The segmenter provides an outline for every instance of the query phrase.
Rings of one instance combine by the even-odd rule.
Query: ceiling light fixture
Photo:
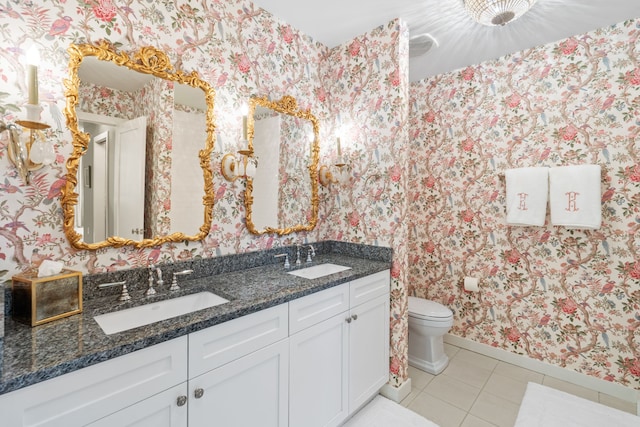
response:
[[[491,26],[502,26],[518,18],[528,11],[537,0],[464,0],[464,4],[465,8],[472,18],[481,24]]]

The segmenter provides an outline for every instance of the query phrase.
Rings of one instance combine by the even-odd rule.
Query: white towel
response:
[[[515,424],[516,427],[598,427],[605,426],[628,427],[636,427],[640,425],[640,418],[632,414],[558,390],[535,383],[528,382]]]
[[[599,165],[577,165],[551,168],[549,173],[550,177],[550,201],[551,221],[552,225],[575,228],[598,229],[601,224],[601,169]]]
[[[543,226],[545,223],[548,193],[548,168],[544,167],[526,167],[528,168],[509,169],[505,171],[506,187],[507,219],[507,224],[519,226]]]

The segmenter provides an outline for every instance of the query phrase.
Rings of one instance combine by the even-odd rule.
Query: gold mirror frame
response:
[[[94,250],[106,247],[119,247],[130,245],[137,248],[158,246],[166,242],[195,241],[204,239],[208,234],[211,227],[214,198],[212,171],[210,165],[210,157],[213,150],[215,135],[214,112],[214,89],[205,81],[200,79],[196,71],[187,74],[179,70],[175,70],[168,57],[165,53],[151,46],[142,47],[131,57],[124,52],[120,53],[115,52],[108,43],[103,41],[99,45],[83,44],[71,44],[67,50],[69,54],[69,77],[64,81],[66,102],[64,113],[68,128],[71,132],[73,140],[73,151],[67,162],[67,170],[66,183],[61,192],[61,201],[64,219],[63,228],[70,243],[74,248]],[[90,135],[79,130],[76,108],[79,102],[80,79],[78,73],[81,62],[87,56],[95,56],[98,60],[107,61],[140,72],[152,75],[203,90],[207,106],[206,119],[207,136],[204,148],[198,152],[204,179],[204,194],[203,198],[204,214],[204,222],[196,235],[186,235],[181,232],[175,232],[169,235],[139,240],[133,240],[110,235],[106,240],[96,243],[87,243],[81,240],[82,236],[74,230],[75,212],[79,196],[76,191],[78,180],[78,169],[81,157],[88,147]]]
[[[245,195],[246,225],[248,230],[253,234],[262,235],[260,234],[274,233],[281,235],[286,235],[293,232],[310,231],[314,229],[317,224],[319,207],[318,184],[319,146],[319,126],[318,121],[314,115],[308,110],[299,110],[296,99],[285,94],[279,101],[271,101],[265,97],[252,97],[249,102],[249,107],[247,125],[248,148],[250,152],[254,151],[253,141],[254,137],[254,116],[257,105],[285,114],[310,121],[312,125],[314,134],[314,140],[312,143],[312,158],[308,167],[310,176],[311,190],[311,218],[306,225],[300,224],[285,228],[266,227],[261,230],[257,230],[252,220],[253,192],[253,179],[247,177]]]

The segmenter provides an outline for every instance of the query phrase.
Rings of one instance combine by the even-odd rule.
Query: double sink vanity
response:
[[[338,242],[313,243],[318,254],[310,265],[304,262],[286,269],[276,255],[295,248],[282,248],[163,266],[165,275],[188,268],[194,273],[182,279],[180,291],[170,292],[167,283],[155,296],[145,297],[148,270],[142,269],[86,276],[84,313],[32,328],[5,318],[2,372],[0,383],[0,410],[5,424],[13,426],[57,425],[134,426],[294,426],[339,425],[377,393],[388,380],[389,324],[389,298],[391,249]],[[127,280],[131,301],[118,302],[119,289],[98,289],[100,283]]]

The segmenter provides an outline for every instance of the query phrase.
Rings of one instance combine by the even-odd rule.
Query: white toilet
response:
[[[450,329],[453,324],[453,314],[451,310],[443,305],[436,302],[420,298],[409,296],[408,308],[409,314],[408,320],[409,332],[409,338],[408,361],[410,365],[427,372],[436,375],[442,372],[448,364],[449,359],[444,350],[443,337]]]

